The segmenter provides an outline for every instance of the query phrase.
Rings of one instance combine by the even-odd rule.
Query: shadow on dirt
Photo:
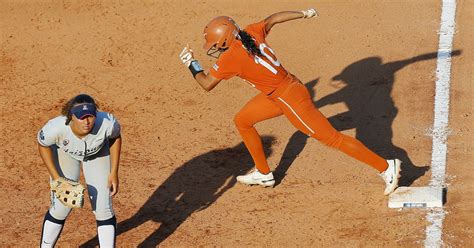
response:
[[[356,62],[348,66],[339,74],[333,77],[333,81],[340,81],[339,90],[316,101],[315,104],[319,109],[329,104],[344,103],[349,110],[327,118],[337,130],[342,131],[355,128],[356,138],[376,153],[385,158],[399,158],[403,162],[399,186],[409,186],[417,179],[422,176],[429,170],[429,166],[419,167],[414,165],[405,150],[393,144],[392,124],[398,112],[391,95],[395,79],[395,73],[406,66],[420,61],[436,59],[438,53],[428,53],[404,60],[382,63],[381,57],[369,57]],[[276,184],[280,183],[294,160],[303,149],[307,141],[307,136],[298,131],[291,136],[280,163],[275,170]],[[307,87],[314,100],[314,92],[313,87],[317,84],[318,79],[306,83]],[[451,56],[460,56],[461,50],[452,51]]]
[[[161,184],[138,211],[135,215],[128,219],[118,223],[117,236],[133,229],[149,221],[159,222],[161,226],[138,245],[138,247],[156,247],[175,231],[191,214],[206,209],[230,188],[236,184],[235,176],[245,174],[254,167],[252,158],[243,143],[239,144],[231,148],[211,151],[196,157],[182,165],[173,172],[169,178]],[[269,156],[272,151],[270,147],[275,138],[271,136],[263,136],[262,139],[264,146],[266,155]],[[97,236],[80,246],[81,247],[94,247],[98,246]]]

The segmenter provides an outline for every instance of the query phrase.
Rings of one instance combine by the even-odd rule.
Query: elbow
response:
[[[212,88],[209,86],[204,85],[200,84],[201,88],[203,89],[207,92],[209,92]]]
[[[206,92],[210,92],[215,86],[216,85],[208,84],[201,84],[201,86]]]
[[[207,92],[211,91],[220,81],[221,80],[218,80],[209,75],[205,75],[204,73],[199,73],[195,78],[195,79],[203,89]]]

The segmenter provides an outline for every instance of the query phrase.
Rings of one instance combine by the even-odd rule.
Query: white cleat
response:
[[[397,159],[392,159],[394,160],[386,160],[388,164],[388,168],[383,172],[379,174],[382,177],[386,184],[386,187],[384,193],[386,195],[388,195],[394,191],[398,186],[398,178],[400,177],[401,165],[401,161]]]
[[[266,187],[274,186],[275,182],[272,171],[267,174],[264,174],[260,173],[256,168],[254,171],[246,175],[238,176],[236,177],[237,181],[243,184],[251,185],[255,185],[256,184]]]

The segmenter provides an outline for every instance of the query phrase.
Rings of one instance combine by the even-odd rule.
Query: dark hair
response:
[[[253,55],[262,55],[260,50],[257,46],[254,38],[244,30],[240,30],[239,33],[240,39],[247,51]]]
[[[67,117],[65,124],[68,125],[70,122],[72,118],[71,108],[78,104],[87,103],[94,104],[98,109],[98,107],[94,99],[90,96],[86,94],[81,94],[72,98],[63,106],[62,111],[61,110],[62,115]]]

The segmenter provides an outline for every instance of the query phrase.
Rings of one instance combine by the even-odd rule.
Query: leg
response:
[[[254,127],[256,123],[279,116],[283,114],[282,110],[265,95],[261,93],[249,101],[236,115],[234,121],[241,136],[254,161],[256,167],[261,173],[266,174],[270,172],[270,171],[263,148],[260,136]]]
[[[100,247],[115,247],[116,221],[112,206],[112,199],[110,195],[110,191],[108,185],[108,180],[110,173],[111,166],[110,162],[109,149],[107,143],[98,154],[89,160],[83,162],[84,177],[85,177],[93,211],[96,218],[98,236]]]
[[[338,149],[350,156],[358,160],[371,166],[381,172],[385,171],[388,166],[387,162],[369,149],[359,141],[351,137],[341,133],[334,129],[326,118],[314,105],[306,88],[301,83],[295,83],[287,87],[292,87],[280,96],[273,100],[283,109],[284,113],[293,125],[303,132],[327,145]]]
[[[101,221],[97,220],[97,228],[98,236],[100,247],[115,247],[116,235],[116,228],[117,224],[115,216],[107,220],[103,221]]]
[[[51,191],[51,205],[48,211],[45,216],[42,229],[41,243],[41,247],[54,247],[56,242],[59,237],[64,225],[65,221],[71,210],[70,208],[64,205],[56,198]],[[54,150],[53,151],[53,156],[57,170],[61,176],[76,181],[79,179],[80,171],[80,161],[75,160],[67,154],[60,150],[55,147],[50,149]]]
[[[60,234],[62,231],[65,221],[66,220],[58,220],[51,216],[51,215],[48,210],[45,216],[43,223],[41,238],[41,242],[40,246],[41,248],[45,248],[54,247]]]

